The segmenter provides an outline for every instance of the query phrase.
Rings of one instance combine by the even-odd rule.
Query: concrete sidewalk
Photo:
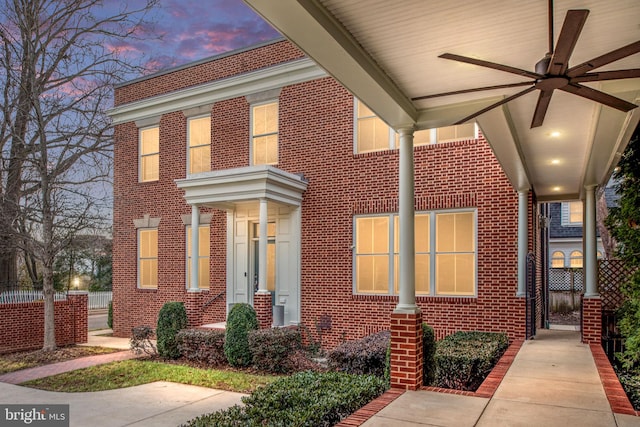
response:
[[[490,398],[486,398],[425,391],[405,392],[362,425],[367,427],[426,426],[456,427],[471,426],[484,427],[502,426],[589,427],[623,427],[640,426],[640,417],[613,413],[608,401],[589,346],[581,343],[579,332],[540,330],[534,340],[526,341],[523,345],[494,395]]]

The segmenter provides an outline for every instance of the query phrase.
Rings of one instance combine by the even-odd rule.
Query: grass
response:
[[[238,371],[205,369],[176,364],[172,364],[146,360],[127,360],[92,367],[26,382],[20,385],[51,391],[78,392],[89,392],[116,389],[144,384],[156,381],[166,381],[245,393],[250,393],[260,386],[274,381],[277,377],[273,376],[252,374]]]
[[[80,357],[116,352],[122,350],[101,347],[85,346],[69,346],[60,348],[51,352],[45,352],[41,350],[22,352],[0,355],[0,375],[11,372],[41,366],[48,364],[66,361]]]

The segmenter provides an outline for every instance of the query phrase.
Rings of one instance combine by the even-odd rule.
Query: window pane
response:
[[[207,257],[205,258],[200,258],[199,261],[199,272],[198,270],[199,276],[199,288],[203,288],[205,289],[209,288],[209,258]]]
[[[376,117],[358,119],[357,140],[357,148],[358,152],[366,152],[378,150],[384,150],[389,149],[389,127],[380,119]]]
[[[583,219],[583,206],[582,202],[569,202],[569,221],[572,223],[582,223]]]
[[[199,257],[209,257],[210,253],[210,226],[200,226],[198,231],[199,231],[198,241],[199,245]]]
[[[455,255],[452,254],[436,255],[436,294],[451,294],[455,293]]]
[[[150,128],[141,130],[140,134],[141,138],[141,155],[155,153],[159,152],[159,127]]]
[[[389,231],[388,227],[389,217],[372,217],[370,218],[356,218],[356,224],[357,244],[356,253],[361,254],[388,253],[389,249]]]
[[[455,126],[449,126],[447,127],[438,128],[437,131],[437,138],[439,142],[451,140],[454,140],[456,137]]]
[[[191,119],[189,121],[189,127],[188,131],[189,139],[189,146],[192,147],[202,145],[209,145],[211,142],[211,121],[210,117],[201,117],[203,118]]]
[[[418,131],[414,132],[414,138],[413,145],[416,146],[427,145],[431,143],[431,131],[429,130],[420,130],[422,131]]]
[[[570,267],[573,268],[582,268],[583,266],[583,262],[582,253],[579,251],[573,251],[570,255]]]
[[[436,293],[441,294],[468,295],[474,295],[475,267],[473,254],[440,254],[436,256]]]
[[[469,252],[474,251],[474,226],[473,222],[474,216],[471,212],[465,213],[455,213],[455,252]]]
[[[276,256],[276,247],[275,242],[268,242],[267,247],[267,290],[271,291],[275,291],[276,275],[276,262],[275,264]]]
[[[436,250],[439,252],[453,252],[455,249],[454,235],[455,237],[455,214],[451,213],[452,214],[436,214]]]
[[[157,249],[158,240],[157,239],[157,230],[140,230],[140,258],[156,258],[158,254]]]
[[[430,290],[429,277],[430,272],[429,266],[430,256],[427,254],[416,254],[415,259],[415,284],[416,294],[423,295],[429,294]]]
[[[389,276],[388,275],[388,255],[370,255],[368,256],[358,256],[356,269],[357,279],[357,292],[380,293],[388,293]]]
[[[375,116],[375,115],[372,110],[371,110],[363,103],[359,100],[358,99],[357,104],[358,118]]]
[[[189,152],[190,168],[189,172],[193,174],[195,173],[206,172],[211,170],[211,164],[210,145],[206,145],[204,146],[190,148]]]
[[[259,105],[253,107],[253,135],[261,135],[278,131],[278,103],[270,103],[272,104]]]
[[[157,259],[149,259],[145,260],[140,260],[140,288],[157,288],[158,283],[157,281],[158,263]]]
[[[277,164],[278,150],[278,135],[270,135],[266,136],[253,138],[253,154],[254,158],[252,162],[256,165],[265,164]]]
[[[564,253],[560,251],[555,251],[552,255],[551,263],[551,267],[554,268],[563,268],[564,266],[565,261],[564,257]]]
[[[153,155],[145,156],[141,158],[142,166],[142,181],[151,181],[159,179],[159,154]]]
[[[421,253],[429,252],[429,220],[430,218],[428,214],[415,215],[414,233],[415,235],[415,248],[416,252]]]

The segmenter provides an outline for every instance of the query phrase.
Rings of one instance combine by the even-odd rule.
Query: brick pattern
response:
[[[354,339],[389,327],[392,312],[397,303],[397,296],[353,295],[353,215],[398,212],[398,150],[353,154],[354,128],[353,96],[333,79],[327,78],[283,87],[279,99],[279,168],[292,173],[302,173],[309,182],[302,204],[301,269],[301,321],[312,330],[319,319],[331,319],[331,328],[322,331],[322,345],[329,350],[345,339]],[[415,149],[415,209],[424,211],[471,208],[477,211],[477,296],[464,298],[425,296],[418,297],[424,320],[434,328],[439,338],[459,330],[504,331],[513,339],[523,338],[525,327],[525,300],[517,297],[517,224],[518,198],[484,138],[422,146]],[[114,335],[129,336],[132,327],[145,324],[155,325],[160,307],[167,301],[186,301],[185,268],[185,232],[179,216],[191,213],[174,181],[186,176],[186,119],[181,111],[163,115],[160,122],[160,180],[138,184],[137,169],[138,132],[134,123],[117,124],[115,131],[114,208]],[[244,71],[299,57],[300,53],[286,42],[279,42],[178,71],[174,86],[170,74],[148,79],[116,88],[117,104],[136,100],[240,72],[231,62],[241,62]],[[249,166],[249,105],[244,97],[217,102],[212,109],[212,170]],[[224,322],[226,313],[226,212],[202,209],[213,214],[211,226],[210,288],[189,303],[201,307],[222,291],[223,296],[202,310],[201,321],[205,323]],[[159,284],[156,290],[136,289],[136,234],[132,221],[146,214],[161,218],[159,229]]]
[[[336,427],[355,427],[360,426],[383,409],[388,405],[395,400],[405,392],[404,390],[394,389],[390,389],[384,393],[379,397],[358,410],[337,424]]]
[[[273,318],[272,301],[271,294],[256,293],[254,296],[253,305],[256,312],[257,318],[261,329],[265,329],[271,327],[273,323]]]
[[[13,304],[0,304],[0,354],[37,349],[42,347],[44,342],[44,301]],[[88,336],[88,293],[69,294],[66,301],[54,301],[54,307],[56,346],[63,346],[87,342]]]
[[[390,383],[392,388],[398,388],[410,390],[418,390],[422,387],[423,372],[422,313],[398,313],[394,312],[391,316],[391,356],[390,363],[391,379]]]
[[[600,343],[590,343],[589,345],[604,389],[612,410],[615,413],[640,416],[639,412],[635,411],[626,394]]]
[[[593,343],[600,344],[602,336],[602,322],[601,317],[602,315],[601,300],[598,296],[593,298],[583,298],[582,331],[582,340],[584,343],[591,344]]]

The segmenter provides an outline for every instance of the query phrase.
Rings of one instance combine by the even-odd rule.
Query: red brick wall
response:
[[[389,327],[391,313],[398,297],[353,295],[352,267],[353,215],[358,214],[398,212],[398,150],[353,155],[353,97],[332,78],[323,78],[315,81],[284,87],[279,98],[279,168],[294,173],[302,173],[309,182],[302,204],[301,289],[301,320],[312,329],[322,315],[332,318],[332,329],[323,333],[324,344],[330,348],[344,339],[354,338]],[[506,331],[511,338],[524,338],[524,299],[515,297],[517,289],[517,196],[484,139],[422,146],[415,149],[416,181],[416,210],[431,210],[461,208],[477,208],[478,236],[478,295],[472,298],[418,297],[424,320],[434,327],[439,338],[456,330]],[[114,213],[114,329],[117,336],[128,336],[131,327],[143,324],[155,325],[157,313],[164,301],[185,300],[184,265],[184,230],[179,215],[191,213],[173,179],[185,177],[185,118],[179,112],[164,115],[160,123],[160,178],[159,182],[139,184],[137,180],[137,130],[133,122],[116,126]],[[249,165],[249,106],[243,97],[214,104],[212,113],[213,169],[221,169]],[[136,232],[131,221],[146,214],[161,218],[159,230],[160,269],[158,290],[136,290]],[[225,289],[226,257],[226,213],[215,212],[211,230],[211,290],[200,293],[201,304]],[[226,301],[222,297],[204,312],[202,321],[223,321]],[[126,86],[126,96],[116,91],[118,100],[132,100],[131,93],[145,95],[156,79]],[[248,55],[269,54],[268,46],[239,55],[238,61],[248,60]],[[272,46],[276,57],[287,50],[278,42]]]
[[[0,354],[42,348],[44,341],[44,302],[38,302],[11,304],[0,304]],[[87,342],[88,328],[88,297],[86,293],[68,295],[67,301],[54,301],[54,308],[56,345],[61,346]]]
[[[583,306],[582,323],[581,327],[582,335],[582,342],[590,344],[601,344],[602,336],[602,322],[601,318],[602,314],[602,303],[600,297],[593,298],[582,298]]]

